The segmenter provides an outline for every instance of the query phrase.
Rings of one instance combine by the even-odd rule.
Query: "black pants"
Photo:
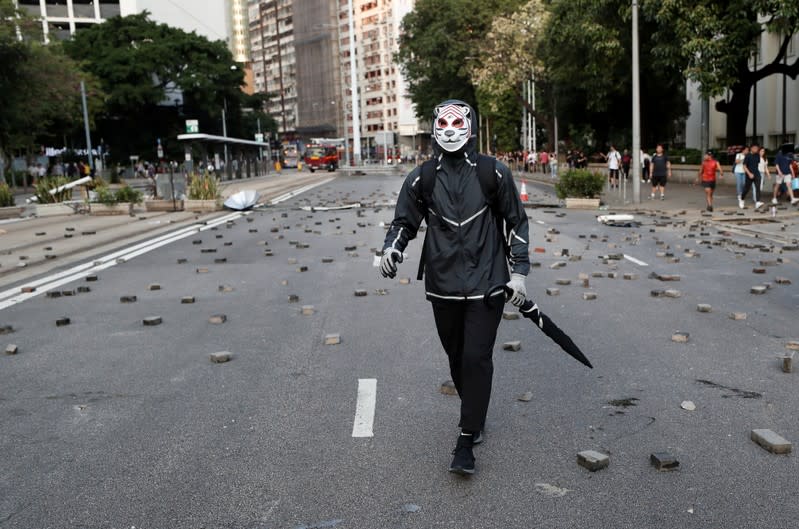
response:
[[[456,302],[433,302],[434,317],[441,342],[449,358],[451,376],[461,400],[461,410],[459,426],[465,431],[476,432],[483,430],[491,393],[493,370],[493,350],[498,327],[503,313],[502,297],[498,297],[489,306],[480,301]]]
[[[747,175],[745,178],[743,191],[741,195],[741,200],[745,199],[750,189],[752,189],[753,194],[753,198],[756,202],[760,202],[760,191],[761,175],[756,174],[750,179]]]

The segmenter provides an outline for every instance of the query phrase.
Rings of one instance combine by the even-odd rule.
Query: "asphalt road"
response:
[[[51,299],[42,294],[0,311],[0,326],[13,325],[14,333],[0,336],[0,345],[18,344],[20,353],[0,359],[0,528],[229,528],[234,529],[389,528],[794,528],[799,515],[796,455],[772,455],[748,439],[752,428],[770,428],[790,440],[799,441],[797,373],[785,374],[779,368],[787,340],[798,338],[799,253],[759,247],[756,239],[720,235],[712,226],[679,226],[681,220],[646,217],[641,228],[612,228],[597,224],[591,212],[530,208],[533,253],[528,289],[544,311],[580,344],[596,366],[592,372],[571,359],[526,321],[502,321],[495,356],[495,379],[485,443],[476,449],[478,474],[466,480],[446,472],[457,433],[458,398],[438,393],[449,372],[420,283],[380,279],[371,250],[380,246],[393,208],[375,207],[328,212],[298,210],[297,206],[392,201],[401,177],[342,177],[293,200],[175,242],[99,272],[98,282],[76,281],[57,290],[89,286],[91,292]],[[376,379],[373,437],[352,437],[360,379]],[[610,454],[610,467],[593,474],[575,464],[577,451],[592,449]],[[651,452],[669,451],[681,462],[678,472],[658,472],[648,463]],[[420,243],[416,241],[399,276],[415,277]],[[651,289],[680,289],[680,298],[652,298]],[[554,298],[544,292],[560,278],[573,280]],[[231,351],[231,362],[212,365],[209,353]],[[501,342],[518,339],[524,343],[520,352],[503,352]],[[648,279],[651,272],[680,275],[679,283]],[[623,253],[649,266],[624,259],[605,262],[600,255]],[[773,282],[766,295],[750,295],[750,286]],[[603,272],[584,289],[577,274]],[[688,344],[671,342],[674,331],[690,332]],[[142,326],[147,316],[162,316],[161,326]],[[329,333],[341,333],[340,345],[323,344]],[[552,202],[543,188],[534,190],[535,200]],[[681,262],[669,263],[656,252],[672,252]],[[698,303],[712,303],[712,313],[697,313]],[[226,323],[209,324],[210,316],[226,314]],[[680,409],[683,400],[694,401],[696,412]],[[729,319],[732,311],[748,313],[745,321]],[[136,303],[120,304],[124,295],[137,295]],[[597,292],[598,300],[584,301],[584,291]],[[61,316],[72,318],[69,326],[55,327]],[[303,305],[314,305],[314,315],[301,315]],[[554,255],[566,248],[577,261]],[[195,304],[181,304],[181,296],[196,296]],[[793,285],[775,284],[777,275],[791,280]],[[355,289],[367,289],[367,297],[354,297]],[[752,274],[763,260],[766,274]],[[516,400],[529,390],[531,402]],[[700,255],[685,257],[688,247]]]

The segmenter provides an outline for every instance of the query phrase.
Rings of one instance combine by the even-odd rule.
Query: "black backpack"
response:
[[[496,175],[496,158],[489,156],[478,154],[477,159],[477,174],[481,189],[488,205],[497,218],[501,218],[495,209],[496,196],[499,188]],[[428,214],[429,204],[432,204],[432,198],[436,183],[437,162],[434,158],[423,163],[421,167],[420,184],[420,192],[418,196],[417,203],[419,210],[423,212],[425,221],[429,229]],[[426,248],[426,234],[425,236],[417,277],[417,281],[423,279]]]

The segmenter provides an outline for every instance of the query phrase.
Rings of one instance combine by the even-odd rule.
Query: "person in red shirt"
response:
[[[700,168],[697,183],[701,182],[701,184],[705,191],[707,207],[707,211],[713,212],[713,196],[716,185],[717,173],[719,178],[723,177],[723,170],[719,162],[713,156],[713,152],[709,151],[705,154],[704,160]]]

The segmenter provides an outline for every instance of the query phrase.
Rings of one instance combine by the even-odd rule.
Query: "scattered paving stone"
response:
[[[345,246],[345,249],[344,247],[345,252],[353,252],[357,250],[357,246]]]
[[[729,314],[730,319],[736,320],[737,321],[746,320],[747,318],[747,313],[743,312],[733,312]]]
[[[533,393],[529,391],[528,391],[518,397],[517,398],[518,401],[525,402],[530,402],[533,398]]]
[[[672,282],[681,280],[681,276],[677,275],[663,274],[659,274],[655,272],[651,272],[649,276],[650,279],[654,279],[665,282]]]
[[[204,274],[209,272],[209,270],[210,269],[202,267],[204,268],[197,268],[196,271],[197,274]]]
[[[756,267],[757,268],[753,268],[752,272],[755,274],[765,274],[766,272],[766,268],[762,268]]]
[[[135,303],[137,300],[137,296],[133,295],[129,295],[127,296],[121,296],[120,298],[120,302],[123,303]]]
[[[66,317],[62,317],[56,320],[56,325],[57,327],[66,326],[70,324],[71,322],[70,318]]]
[[[87,236],[88,235],[95,235],[96,233],[96,231],[92,230],[88,231],[85,231],[81,232],[81,235]]]
[[[334,262],[334,259],[331,257],[326,257],[322,258],[322,263],[325,264],[329,264]]]
[[[786,343],[785,347],[790,350],[799,351],[799,341],[790,341]]]
[[[46,232],[36,232],[35,235],[38,236],[42,236],[46,235]]]
[[[202,244],[202,240],[198,239],[199,240],[193,240],[191,244],[198,245]]]
[[[547,288],[546,291],[547,295],[552,296],[557,296],[560,294],[560,290],[558,288],[550,287],[551,288]]]
[[[185,258],[180,258],[178,259],[177,260],[177,264],[183,264],[187,263],[187,259]]]
[[[447,380],[441,384],[439,390],[441,394],[452,396],[457,396],[457,391],[453,381]]]
[[[47,298],[60,298],[62,295],[63,294],[59,291],[48,291],[46,295]]]
[[[679,466],[679,461],[672,455],[666,452],[657,452],[650,455],[650,463],[659,471],[667,471],[676,470]]]
[[[782,371],[785,373],[791,373],[792,371],[793,360],[796,353],[792,351],[782,357]]]
[[[356,289],[354,293],[355,297],[365,297],[368,295],[368,291],[364,289]]]
[[[596,271],[591,274],[593,278],[602,278],[605,276],[604,272],[600,272]]]
[[[258,229],[256,228],[252,228],[248,230],[250,234],[251,233],[257,233],[258,231]]]
[[[671,338],[673,342],[680,343],[687,343],[689,339],[689,333],[685,332],[675,332],[672,336]]]
[[[71,297],[75,295],[77,291],[73,290],[63,290],[62,293],[63,296],[67,297]]]
[[[217,314],[219,315],[214,315],[209,318],[209,323],[217,325],[224,323],[227,321],[227,316],[223,314]]]
[[[44,256],[46,260],[53,260],[57,258],[57,256],[53,254],[45,254],[45,256]]]
[[[609,279],[616,279],[618,276],[619,275],[615,272],[610,272],[606,274]]]
[[[30,286],[26,286],[21,288],[21,292],[24,293],[32,293],[36,291],[36,287]]]
[[[161,290],[161,285],[159,284],[151,284],[148,286],[148,290],[152,291],[156,291]]]
[[[559,269],[567,266],[567,263],[563,261],[559,261],[550,265],[550,269]]]
[[[581,272],[581,273],[578,274],[578,280],[582,281],[587,280],[589,279],[589,275]]]
[[[203,248],[205,249],[201,249],[201,253],[205,254],[216,253],[218,249],[214,248]]]
[[[598,297],[597,293],[593,292],[584,292],[583,295],[583,299],[587,301],[590,300],[596,300]]]
[[[300,273],[307,272],[308,270],[308,266],[304,266],[304,265],[297,268],[297,272]]]
[[[144,326],[156,326],[161,324],[162,322],[162,317],[158,316],[150,316],[152,317],[148,317],[144,318],[143,323]]]
[[[8,344],[5,350],[5,354],[8,355],[14,355],[18,354],[18,346],[14,344]]]
[[[789,454],[792,450],[792,444],[781,436],[769,429],[756,429],[751,431],[751,439],[763,448],[772,453],[777,454]]]
[[[233,245],[233,242],[229,241],[228,242],[224,242],[222,246],[229,247]]]
[[[750,293],[756,295],[761,295],[765,294],[768,289],[765,285],[757,285],[759,286],[754,286],[750,288]]]
[[[700,312],[704,313],[708,313],[712,312],[712,306],[708,304],[698,304],[697,307],[697,311]]]
[[[521,349],[521,342],[519,341],[508,341],[510,342],[505,342],[503,345],[503,349],[507,351],[520,351]]]
[[[680,404],[681,408],[687,411],[694,411],[696,410],[696,406],[694,402],[685,400]]]
[[[10,334],[14,332],[14,330],[13,326],[7,325],[2,325],[4,326],[0,326],[0,335],[5,335]]]
[[[577,455],[577,460],[578,464],[592,472],[594,472],[602,469],[608,467],[609,463],[609,456],[593,450],[579,452]]]
[[[663,292],[664,297],[675,298],[680,298],[682,294],[679,290],[673,289],[668,289]]]
[[[546,249],[541,247],[535,247],[534,249],[534,253],[546,253]]]
[[[87,282],[94,282],[98,281],[98,276],[94,274],[89,274],[91,275],[87,275],[85,279],[86,279]]]
[[[288,294],[288,302],[291,303],[295,303],[299,302],[300,299],[298,295],[294,294],[290,294],[289,296]]]
[[[792,283],[790,279],[782,277],[779,277],[775,278],[775,283],[779,285],[791,285]]]
[[[66,233],[65,235],[64,233],[64,238],[67,238],[68,239],[73,237],[73,235],[68,233]]]
[[[639,278],[638,274],[632,273],[625,273],[622,277],[626,280],[636,280]]]
[[[215,264],[223,264],[227,263],[227,258],[217,258],[213,260]]]
[[[411,279],[406,277],[405,278],[401,278],[399,279],[399,283],[402,285],[408,285],[411,283]]]
[[[521,314],[518,312],[505,311],[504,313],[503,311],[503,319],[508,320],[518,320],[521,318]]]
[[[340,334],[334,333],[336,334],[327,334],[324,341],[325,345],[337,345],[341,343],[341,341]]]
[[[571,285],[571,280],[569,279],[556,279],[555,283],[558,285],[564,286]]]
[[[185,296],[181,298],[181,304],[194,304],[196,300],[197,299],[193,296]]]
[[[233,354],[227,351],[220,352],[210,353],[210,361],[213,363],[225,363],[231,360]]]
[[[310,305],[307,305],[302,307],[301,311],[302,315],[309,316],[314,314],[315,310],[314,306]]]

